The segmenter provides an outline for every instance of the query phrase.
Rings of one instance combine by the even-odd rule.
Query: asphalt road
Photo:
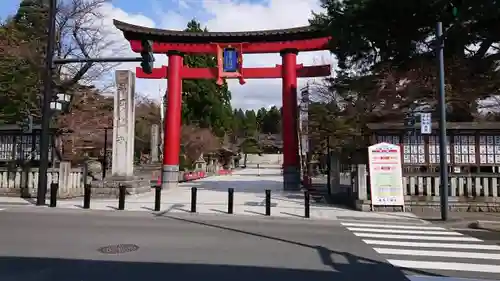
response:
[[[455,229],[451,228],[454,230],[465,235],[477,238],[487,242],[490,244],[495,244],[500,245],[500,232],[496,231],[492,231],[480,229],[473,229],[457,228]]]
[[[153,214],[145,212],[124,212],[54,209],[43,207],[31,207],[11,206],[0,211],[0,281],[59,281],[74,280],[78,281],[123,280],[244,280],[333,280],[340,281],[377,280],[446,281],[465,280],[446,276],[500,280],[500,274],[492,274],[500,269],[498,250],[490,249],[500,239],[498,233],[437,227],[413,220],[401,221],[365,221],[346,218],[339,221],[320,221],[272,217],[266,218],[243,216],[176,214]],[[106,247],[120,244],[126,245],[117,249],[129,251],[121,253],[103,253],[100,249],[112,251],[118,247]],[[438,266],[452,266],[458,270],[447,270]],[[403,270],[394,267],[405,265]],[[454,236],[455,242],[447,241]],[[423,280],[419,275],[428,275]],[[469,241],[473,237],[481,240]],[[490,266],[491,272],[483,267]],[[431,240],[441,240],[440,244]]]
[[[337,223],[274,218],[266,219],[221,216],[181,215],[164,215],[156,216],[143,212],[108,212],[30,208],[10,208],[0,212],[0,281],[88,281],[115,280],[119,281],[160,280],[236,280],[240,281],[287,280],[339,280],[354,281],[358,280],[387,281],[407,280],[401,271],[388,264],[368,246]],[[98,251],[100,247],[117,244],[132,244],[138,247],[135,251],[118,254],[104,254]]]
[[[443,222],[435,218],[427,220],[434,225],[446,227],[446,228],[463,234],[469,236],[485,241],[487,243],[500,245],[500,231],[495,230],[483,229],[476,229],[471,226],[477,223],[477,221],[483,220],[490,221],[499,221],[500,217],[495,213],[466,213],[464,214],[459,214],[464,216],[466,218],[455,219],[451,218],[449,222]],[[460,215],[455,214],[456,217]]]

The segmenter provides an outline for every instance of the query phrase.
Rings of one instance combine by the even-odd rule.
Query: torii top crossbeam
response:
[[[130,24],[114,20],[114,24],[118,29],[122,31],[125,37],[130,42],[133,52],[139,52],[142,50],[141,41],[146,37],[150,40],[154,40],[153,49],[154,53],[166,53],[170,51],[177,51],[185,53],[217,53],[217,44],[232,44],[236,45],[241,44],[246,54],[265,53],[278,53],[286,49],[292,49],[299,52],[324,50],[328,49],[330,37],[326,35],[324,31],[310,26],[285,29],[257,31],[229,32],[194,32],[167,30],[143,27]],[[207,44],[209,42],[214,44]]]
[[[188,54],[215,54],[218,58],[219,66],[215,68],[191,68],[184,66],[181,70],[181,76],[186,79],[200,79],[215,78],[220,85],[224,78],[238,78],[241,84],[245,83],[244,79],[280,78],[282,71],[281,66],[258,68],[243,68],[243,54],[271,53],[315,51],[328,49],[328,45],[331,38],[322,30],[309,26],[286,29],[258,31],[230,32],[193,32],[157,29],[138,26],[114,20],[114,25],[123,32],[125,38],[130,42],[131,48],[134,52],[141,52],[143,39],[153,41],[152,48],[153,53],[161,53],[178,52]],[[331,74],[330,65],[311,66],[297,65],[297,77],[312,77],[327,76]],[[237,50],[238,70],[231,72],[224,72],[222,64],[223,56],[223,50],[229,47]],[[138,78],[155,79],[167,78],[168,67],[163,66],[158,68],[154,68],[150,74],[145,73],[142,68],[138,67],[136,73]]]

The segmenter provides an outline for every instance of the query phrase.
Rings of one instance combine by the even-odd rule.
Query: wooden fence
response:
[[[473,174],[455,173],[450,173],[448,193],[451,210],[464,211],[500,211],[500,174],[494,173],[477,173]],[[413,173],[411,174],[403,174],[403,185],[405,197],[405,204],[409,207],[413,206],[439,208],[440,188],[440,178],[439,174],[431,173]],[[332,177],[332,185],[334,193],[343,193],[348,194],[348,197],[356,202],[356,208],[361,209],[371,208],[371,199],[369,177],[367,170],[367,165],[354,165],[343,171],[336,172]],[[381,209],[387,209],[382,206]]]

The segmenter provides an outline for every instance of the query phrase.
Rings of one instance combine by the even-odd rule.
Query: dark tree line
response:
[[[312,16],[311,24],[327,30],[332,35],[331,51],[338,60],[335,78],[328,79],[323,83],[314,87],[315,103],[311,105],[310,127],[316,137],[319,150],[324,148],[326,135],[332,136],[332,147],[365,146],[366,124],[370,122],[402,122],[404,114],[415,109],[425,109],[433,113],[433,119],[437,121],[438,73],[436,54],[436,22],[440,20],[446,33],[444,54],[445,60],[445,86],[447,105],[447,118],[449,122],[478,121],[497,117],[493,114],[487,115],[486,111],[498,109],[497,97],[500,87],[500,74],[498,66],[500,61],[500,1],[487,0],[467,1],[443,0],[418,0],[396,1],[374,0],[322,0],[323,12]],[[457,8],[458,14],[451,13],[452,4]]]
[[[233,112],[233,131],[236,136],[240,138],[249,137],[254,137],[259,134],[281,134],[281,109],[279,109],[275,106],[272,106],[270,109],[262,108],[256,111],[254,110],[248,110],[244,111],[241,109],[235,109]]]
[[[43,88],[42,79],[45,67],[44,62],[46,56],[48,1],[30,0],[22,0],[16,13],[0,22],[0,123],[12,123],[17,122],[29,115],[35,116],[35,120],[40,120],[41,95]],[[107,35],[91,23],[99,21],[102,17],[98,9],[108,0],[73,0],[71,1],[58,1],[56,17],[56,42],[53,56],[65,58],[76,57],[97,57],[104,49],[113,48],[115,52],[121,51]],[[88,63],[59,66],[55,68],[53,80],[57,91],[71,94],[80,89],[80,84],[86,84],[102,77],[115,65],[89,62]]]

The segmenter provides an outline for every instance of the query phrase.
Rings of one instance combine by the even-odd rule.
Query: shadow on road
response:
[[[134,259],[133,254],[109,255],[103,255],[97,260],[42,258],[7,256],[0,257],[0,281],[6,281],[106,281],[113,280],[122,281],[167,280],[200,281],[198,280],[239,281],[274,281],[278,280],[297,281],[311,280],[318,281],[328,280],[343,281],[401,281],[408,280],[401,271],[387,263],[355,255],[349,252],[332,250],[322,245],[310,244],[283,238],[248,231],[233,227],[224,226],[219,223],[210,223],[198,220],[165,215],[157,218],[167,220],[172,220],[205,228],[213,228],[219,230],[271,240],[297,247],[303,247],[314,250],[318,254],[326,270],[312,270],[249,266],[224,264],[202,264],[162,262],[134,262],[129,260]],[[411,270],[417,275],[436,275],[417,270]]]
[[[5,281],[65,281],[69,280],[82,281],[106,281],[113,280],[122,281],[169,280],[200,281],[198,280],[239,281],[274,281],[278,280],[297,281],[311,280],[318,281],[328,280],[343,281],[354,281],[363,280],[384,281],[389,280],[394,281],[407,280],[403,275],[389,274],[377,278],[377,273],[381,273],[385,269],[375,264],[358,264],[356,270],[348,264],[343,268],[338,268],[339,272],[291,269],[267,267],[259,267],[228,265],[191,264],[183,263],[164,263],[105,261],[91,260],[79,260],[44,258],[0,257],[0,280]]]
[[[227,180],[217,180],[217,178],[211,179],[204,179],[195,183],[198,183],[197,188],[200,190],[208,190],[213,191],[226,192],[230,188],[234,188],[235,193],[240,192],[251,193],[264,194],[265,190],[268,189],[272,191],[279,192],[283,192],[283,183],[279,181],[261,179],[257,180],[242,180],[237,178],[237,175]]]
[[[209,178],[196,182],[196,186],[199,192],[208,191],[227,193],[229,188],[234,188],[235,199],[240,194],[254,194],[256,198],[264,200],[265,198],[265,189],[271,190],[271,195],[272,201],[286,203],[290,203],[302,206],[304,205],[304,196],[303,191],[283,191],[283,182],[274,180],[268,180],[262,177],[257,180],[253,178],[246,180],[241,180],[245,177],[232,176],[226,180],[219,180],[216,178]],[[311,198],[311,206],[316,207],[323,207],[332,208],[334,207],[340,210],[349,210],[351,209],[337,204],[326,203],[322,198],[320,203]],[[253,203],[252,202],[248,202],[247,206]],[[258,204],[261,202],[254,202],[254,204]]]
[[[330,273],[330,280],[344,280],[348,281],[369,280],[376,281],[389,280],[393,281],[400,280],[408,280],[400,270],[387,263],[359,256],[346,252],[341,252],[332,250],[320,245],[312,245],[286,239],[248,231],[240,229],[194,220],[166,215],[164,218],[180,221],[205,227],[216,228],[221,230],[228,231],[281,242],[293,245],[312,249],[316,250],[324,265],[330,267],[334,272]],[[439,277],[440,275],[416,269],[405,269],[409,272],[419,275],[434,276]],[[336,263],[332,256],[339,255],[346,259],[349,263]],[[300,279],[291,279],[295,281]]]

